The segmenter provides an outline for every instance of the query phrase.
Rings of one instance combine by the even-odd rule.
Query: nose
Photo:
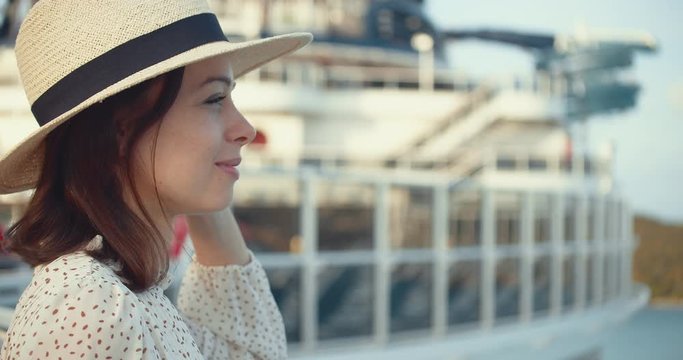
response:
[[[236,143],[242,146],[246,145],[252,142],[256,135],[256,130],[244,116],[236,109],[234,109],[234,113],[231,117],[233,118],[229,125],[226,133],[227,141]]]

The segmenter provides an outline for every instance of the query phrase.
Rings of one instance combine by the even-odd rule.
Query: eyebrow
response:
[[[228,88],[232,88],[235,82],[233,78],[225,76],[218,76],[216,77],[210,77],[205,80],[200,86],[201,87],[213,82],[221,82],[226,84]]]

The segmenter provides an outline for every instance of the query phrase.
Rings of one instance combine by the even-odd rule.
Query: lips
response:
[[[235,159],[231,159],[217,162],[214,164],[221,170],[227,174],[233,176],[237,178],[239,178],[239,172],[237,168],[237,167],[241,162],[241,158],[233,158]]]

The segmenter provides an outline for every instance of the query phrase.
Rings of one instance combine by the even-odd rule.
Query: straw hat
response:
[[[295,33],[250,41],[233,43],[228,41],[205,0],[40,0],[28,13],[19,31],[15,49],[20,76],[34,116],[41,126],[0,159],[0,194],[17,192],[35,187],[40,172],[42,160],[42,141],[48,133],[87,107],[132,86],[169,71],[216,55],[229,54],[235,78],[272,60],[301,48],[313,40],[310,33]]]

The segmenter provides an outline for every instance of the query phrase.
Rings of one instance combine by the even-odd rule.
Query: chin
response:
[[[197,215],[208,214],[218,212],[223,210],[229,207],[230,202],[226,202],[226,203],[206,205],[204,206],[199,206],[193,207],[180,213],[187,215]]]
[[[193,193],[195,195],[185,194],[182,199],[178,199],[174,201],[176,212],[180,214],[195,215],[217,212],[226,209],[232,203],[233,197],[233,193],[231,188],[229,191],[223,191],[221,194],[214,191],[206,191],[202,193]]]
[[[208,213],[220,211],[226,209],[231,204],[233,199],[231,193],[224,196],[216,197],[209,199],[211,201],[201,207],[203,213]]]

